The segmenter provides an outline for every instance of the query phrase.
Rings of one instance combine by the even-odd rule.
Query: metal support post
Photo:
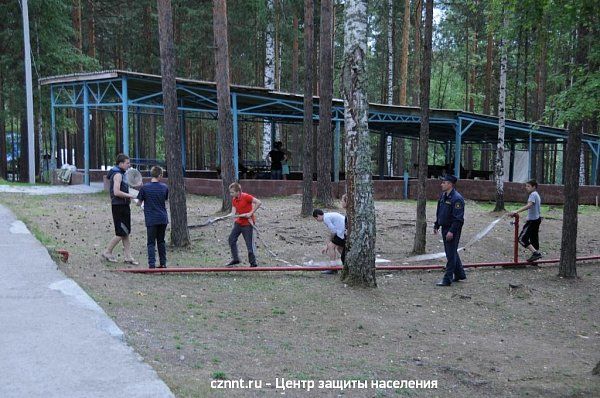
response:
[[[509,171],[509,181],[512,182],[514,178],[514,172],[515,152],[515,143],[511,141],[510,146],[510,152]]]
[[[87,86],[88,85],[84,83],[82,87],[83,91],[83,119],[84,141],[84,185],[90,185],[90,177],[89,173],[90,165],[90,145],[89,122],[89,91]]]
[[[122,103],[122,115],[123,147],[123,153],[129,155],[129,142],[128,107],[129,103],[128,98],[128,85],[127,78],[123,76],[122,81],[122,91],[121,95]]]
[[[528,144],[528,179],[532,179],[532,173],[533,153],[533,141],[532,134],[530,131],[529,135]]]
[[[459,180],[460,178],[461,156],[461,149],[462,127],[462,120],[459,119],[459,121],[456,125],[455,144],[454,170],[454,174]]]
[[[134,127],[135,145],[135,156],[138,160],[140,158],[140,154],[141,132],[140,133],[141,125],[141,118],[140,107],[138,106],[139,107],[135,107],[135,123]]]
[[[599,163],[600,153],[600,141],[594,145],[590,142],[589,144],[592,150],[592,160],[591,181],[591,185],[598,185],[598,177],[600,162]]]
[[[56,115],[54,90],[52,85],[50,86],[51,106],[51,114],[50,112],[51,120],[51,160],[50,171],[51,173],[56,169],[57,165],[57,143],[56,120]]]
[[[181,110],[179,114],[179,126],[181,143],[182,165],[183,176],[185,177],[186,165],[187,156],[186,155],[186,126],[185,111]]]
[[[335,124],[334,136],[334,140],[333,147],[334,147],[333,154],[333,164],[334,182],[339,182],[340,156],[340,126],[341,124],[339,120]]]
[[[234,180],[239,182],[239,146],[238,123],[238,115],[237,98],[237,94],[233,93],[231,95],[233,131],[233,152],[234,174]],[[274,123],[271,125],[274,126]]]
[[[403,177],[404,184],[403,195],[403,199],[408,199],[409,178],[409,174],[407,170],[404,170]]]
[[[385,172],[385,165],[386,143],[386,136],[384,132],[380,132],[379,153],[379,178],[380,180],[384,180]]]

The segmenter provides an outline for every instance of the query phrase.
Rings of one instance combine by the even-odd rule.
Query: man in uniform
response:
[[[440,227],[442,228],[442,237],[447,260],[446,271],[443,279],[437,283],[437,286],[450,286],[452,282],[456,282],[466,279],[465,272],[460,258],[457,251],[459,244],[460,236],[464,220],[464,200],[460,193],[456,192],[455,185],[458,179],[454,176],[448,174],[443,177],[441,184],[442,193],[438,202],[436,216],[436,220],[434,226],[434,234],[437,234]]]

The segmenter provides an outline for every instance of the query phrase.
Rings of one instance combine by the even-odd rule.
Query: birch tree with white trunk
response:
[[[346,139],[345,146],[347,163],[346,170],[346,179],[348,200],[347,219],[346,257],[341,277],[343,281],[351,285],[376,287],[375,268],[375,253],[376,225],[371,172],[371,154],[368,125],[367,74],[366,69],[367,47],[367,2],[363,0],[348,0],[345,5],[344,42],[344,61],[342,77],[344,106],[344,115]]]
[[[503,11],[503,26],[499,45],[501,54],[500,69],[499,97],[498,110],[499,121],[498,136],[495,161],[495,167],[494,172],[496,184],[496,202],[494,211],[505,211],[504,200],[504,187],[503,183],[504,169],[504,152],[506,111],[505,107],[506,101],[507,62],[507,44],[505,39],[507,24],[507,18]]]
[[[275,51],[274,28],[274,0],[266,0],[267,8],[267,24],[265,34],[265,57],[264,80],[264,87],[273,90],[275,87]],[[262,153],[262,158],[267,159],[269,151],[271,150],[271,139],[272,123],[265,120],[263,132]]]

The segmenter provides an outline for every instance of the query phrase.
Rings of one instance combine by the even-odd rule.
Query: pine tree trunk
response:
[[[501,36],[500,43],[501,60],[500,67],[500,76],[499,97],[498,114],[499,118],[498,139],[496,151],[495,166],[496,194],[496,203],[494,211],[498,212],[505,210],[504,203],[504,187],[503,183],[504,171],[504,149],[505,127],[505,122],[506,118],[505,111],[507,68],[507,47],[505,38]],[[507,21],[506,16],[503,14],[503,19],[504,31],[506,31]]]
[[[221,157],[222,199],[223,198],[221,211],[230,211],[232,207],[231,200],[229,193],[229,185],[235,181],[235,171],[233,161],[233,123],[231,110],[228,36],[227,23],[227,9],[226,0],[213,0],[213,20],[215,51],[215,73],[217,84],[218,116],[218,122],[220,135]]]
[[[376,229],[372,182],[371,177],[371,155],[368,125],[367,77],[366,70],[367,46],[367,5],[365,0],[348,0],[345,7],[344,44],[344,62],[342,78],[345,113],[346,153],[347,158],[346,177],[348,200],[347,214],[348,218],[346,248],[346,259],[342,273],[342,280],[351,285],[370,287],[376,287],[375,266],[375,249]]]
[[[298,81],[299,81],[298,77],[299,57],[299,42],[298,38],[299,30],[299,25],[298,18],[295,14],[293,20],[293,41],[292,64],[292,88],[291,93],[297,93],[298,89]]]
[[[476,80],[476,61],[474,60],[477,56],[478,45],[478,37],[477,32],[474,28],[473,33],[472,59],[470,67],[470,85],[471,91],[470,89],[469,106],[469,112],[475,112],[475,101],[474,97]],[[477,0],[475,3],[477,7]]]
[[[404,4],[404,8],[402,32],[402,48],[400,72],[400,79],[401,83],[399,99],[399,105],[405,106],[407,103],[406,99],[407,95],[408,71],[408,56],[410,25],[410,0],[405,0]]]
[[[4,80],[1,67],[0,70],[0,178],[7,180],[8,179],[7,168],[7,157],[6,134],[6,122],[4,108],[5,110],[4,97],[4,89],[3,91]],[[2,45],[0,43],[0,51],[3,51]]]
[[[419,106],[420,93],[419,92],[420,84],[416,83],[421,81],[420,73],[422,68],[421,61],[421,32],[422,10],[422,0],[415,0],[414,20],[413,24],[415,28],[415,37],[414,41],[415,51],[413,52],[414,58],[414,63],[413,67],[414,71],[414,78],[413,90],[412,106]]]
[[[98,109],[93,109],[90,114],[92,118],[90,125],[90,168],[99,168],[100,160],[98,121]],[[95,0],[87,0],[88,15],[87,16],[87,30],[88,40],[87,55],[92,58],[96,58],[96,45],[95,4]]]
[[[154,40],[151,27],[152,9],[151,5],[147,4],[144,8],[144,12],[143,16],[144,26],[143,32],[145,41],[145,51],[148,56],[153,55],[153,44]],[[145,73],[152,73],[152,62],[147,62],[143,64],[142,69]]]
[[[388,13],[387,18],[387,74],[387,94],[386,96],[387,104],[391,105],[393,104],[394,70],[394,44],[393,40],[394,26],[393,0],[387,0],[387,9]],[[392,137],[390,134],[386,139],[386,159],[387,171],[390,176],[393,176],[392,155]]]
[[[81,0],[73,0],[71,12],[72,22],[74,33],[74,45],[80,55],[83,53],[82,20]],[[79,168],[84,168],[84,143],[83,120],[83,111],[78,109],[75,110],[76,129],[75,152],[75,165]],[[83,71],[83,66],[80,62],[78,66],[79,71]]]
[[[320,40],[320,70],[319,74],[320,78],[319,91],[319,133],[317,137],[318,150],[317,151],[318,164],[317,171],[317,202],[325,208],[333,207],[331,176],[332,142],[333,138],[332,131],[332,121],[333,71],[333,0],[321,0],[321,17]]]
[[[426,189],[428,158],[429,124],[430,90],[432,46],[433,6],[433,0],[426,0],[425,23],[425,32],[423,44],[423,56],[420,86],[421,97],[420,101],[421,111],[421,122],[419,138],[419,157],[417,211],[416,220],[416,229],[413,248],[414,254],[421,254],[425,252],[426,246],[426,231],[427,227],[426,206]]]
[[[563,216],[559,271],[558,276],[570,278],[577,277],[576,261],[577,243],[577,236],[579,192],[579,185],[580,153],[582,134],[581,135],[582,127],[581,122],[570,126],[566,152],[566,159],[564,167],[564,195],[565,201],[563,211]]]
[[[534,174],[535,178],[539,184],[545,184],[544,167],[544,158],[545,152],[544,154],[545,147],[544,143],[537,143],[535,146],[536,150]]]
[[[282,63],[281,59],[282,51],[282,45],[280,24],[279,11],[279,7],[274,6],[274,46],[275,50],[274,69],[274,86],[276,91],[281,91],[281,67]],[[278,132],[277,139],[280,140],[279,130]],[[279,124],[276,126],[279,127]]]
[[[469,109],[468,104],[469,99],[470,83],[469,73],[470,67],[470,55],[469,24],[469,19],[467,13],[467,20],[465,24],[466,33],[465,34],[465,53],[464,76],[465,85],[464,104],[464,109],[465,111]]]
[[[264,78],[264,87],[273,90],[275,87],[275,51],[274,28],[274,0],[266,0],[267,4],[267,23],[265,35],[265,55]],[[265,121],[263,129],[262,146],[262,159],[267,159],[269,152],[271,149],[272,122]]]
[[[188,246],[190,242],[187,224],[187,211],[181,149],[181,137],[178,120],[176,82],[176,56],[174,44],[172,11],[171,0],[157,0],[159,31],[160,57],[161,62],[162,84],[164,112],[164,128],[166,152],[166,160],[170,190],[169,195],[169,205],[171,213],[171,244],[176,247],[183,247]]]
[[[410,168],[412,172],[410,173],[412,178],[413,177],[418,176],[419,151],[418,148],[419,144],[419,140],[411,140],[411,163]],[[415,165],[417,168],[417,175],[414,175],[414,171]]]
[[[313,207],[312,185],[313,175],[312,159],[313,147],[313,85],[314,63],[314,0],[304,0],[304,45],[305,67],[304,96],[303,140],[303,181],[302,185],[303,189],[301,216],[307,217],[312,215]]]
[[[96,30],[95,13],[95,0],[87,0],[88,10],[88,49],[87,54],[92,58],[96,58],[96,33],[95,28]]]
[[[19,171],[19,182],[29,182],[28,173],[29,175],[28,149],[29,135],[28,137],[27,119],[26,112],[24,112],[19,115],[20,119],[19,131],[20,141]],[[21,109],[25,110],[26,108],[25,103]],[[25,99],[23,98],[23,103]],[[24,87],[24,81],[23,84]]]
[[[565,152],[566,157],[563,170],[564,176],[564,200],[560,259],[558,277],[573,278],[577,277],[576,259],[577,251],[579,188],[582,179],[581,172],[581,147],[583,131],[583,121],[578,121],[569,125],[569,135]],[[573,62],[575,68],[585,68],[587,51],[588,29],[580,20],[577,27],[575,35],[576,39],[576,47]],[[574,83],[575,77],[572,73],[570,84]]]
[[[528,101],[529,103],[528,94],[528,66],[529,38],[529,33],[530,32],[526,31],[524,37],[525,37],[524,50],[524,59],[523,64],[525,65],[523,73],[524,74],[523,91],[523,120],[528,122],[529,118],[529,106]]]
[[[536,101],[536,121],[541,122],[543,118],[546,101],[546,91],[547,69],[547,47],[548,35],[546,29],[541,28],[540,37],[540,53],[537,66],[536,77],[537,82]],[[544,17],[544,21],[549,22],[547,17]]]
[[[522,50],[521,52],[523,42],[522,38],[523,32],[523,27],[519,26],[518,32],[517,47],[517,53],[516,60],[515,73],[513,93],[513,106],[512,118],[517,121],[517,114],[518,104],[520,89],[520,78],[521,64]]]
[[[82,29],[82,23],[81,16],[82,18],[81,7],[81,0],[73,0],[71,12],[72,22],[74,33],[74,37],[75,41],[74,43],[75,47],[81,55],[83,46]],[[79,68],[81,72],[82,66],[80,63]]]

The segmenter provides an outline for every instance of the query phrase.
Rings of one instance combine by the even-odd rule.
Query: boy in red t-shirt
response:
[[[253,237],[253,224],[255,220],[254,214],[261,205],[261,201],[248,194],[242,192],[240,183],[232,183],[229,187],[229,191],[232,198],[232,211],[230,216],[237,215],[233,228],[229,237],[229,243],[232,256],[232,260],[226,266],[233,266],[240,263],[237,246],[237,241],[241,233],[243,235],[247,248],[250,267],[257,267],[255,252],[255,243]]]

